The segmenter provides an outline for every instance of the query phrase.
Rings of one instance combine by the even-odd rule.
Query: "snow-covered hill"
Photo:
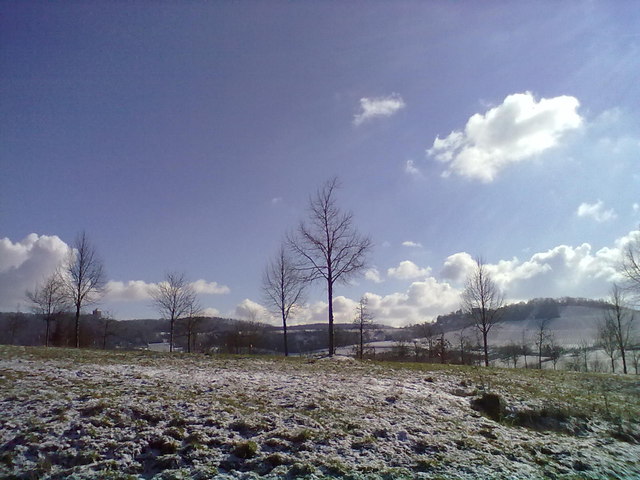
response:
[[[309,478],[392,479],[398,478],[449,479],[640,478],[640,387],[637,378],[560,372],[421,365],[380,364],[353,360],[252,358],[12,347],[1,346],[0,351],[0,477],[52,479]],[[490,399],[502,401],[500,410],[492,419]]]

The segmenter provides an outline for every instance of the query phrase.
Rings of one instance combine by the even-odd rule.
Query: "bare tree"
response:
[[[66,295],[75,308],[75,347],[80,348],[80,316],[82,307],[97,302],[103,293],[106,283],[106,279],[102,260],[98,256],[95,248],[89,240],[85,232],[81,232],[76,238],[69,252],[63,273],[66,285]]]
[[[113,324],[114,318],[113,314],[110,312],[103,312],[99,318],[102,324],[102,349],[105,350],[107,345],[107,340],[113,333],[110,328]]]
[[[635,294],[636,299],[640,299],[640,233],[636,232],[634,236],[625,247],[622,254],[623,257],[620,266],[620,270],[626,281],[626,288]]]
[[[266,303],[281,317],[283,328],[284,355],[288,356],[287,322],[290,315],[302,301],[306,284],[304,279],[287,254],[283,244],[274,260],[270,261],[263,274],[263,295]]]
[[[609,358],[611,363],[611,369],[612,373],[615,373],[615,362],[618,356],[618,347],[615,334],[613,321],[609,316],[605,316],[600,322],[597,329],[597,345],[602,348]]]
[[[555,334],[553,332],[548,335],[548,341],[546,347],[546,352],[547,356],[551,359],[554,371],[557,369],[557,365],[563,354],[564,354],[565,350],[559,343],[556,338]]]
[[[336,205],[335,194],[339,181],[335,178],[326,183],[310,200],[308,222],[301,222],[295,235],[289,235],[288,244],[299,260],[297,267],[307,281],[311,282],[320,279],[326,281],[328,301],[329,343],[329,356],[333,355],[335,350],[333,302],[334,285],[339,282],[346,282],[366,268],[366,259],[372,247],[371,240],[359,234],[353,224],[353,214],[343,211]]]
[[[460,353],[460,361],[462,365],[466,365],[465,353],[469,348],[469,338],[466,332],[467,326],[463,326],[456,334],[455,336],[458,342]]]
[[[358,358],[362,361],[364,354],[364,350],[366,331],[373,321],[373,314],[367,310],[367,298],[362,296],[356,308],[356,315],[353,322],[356,324],[358,331],[358,338],[359,340],[357,354]]]
[[[520,344],[513,342],[511,342],[506,345],[503,348],[504,353],[507,360],[512,362],[513,368],[517,368],[517,365],[522,352],[522,349]]]
[[[543,352],[548,341],[550,334],[548,330],[548,326],[550,322],[550,318],[543,318],[538,320],[537,326],[535,332],[535,343],[538,353],[538,369],[542,369],[542,364]]]
[[[191,353],[195,348],[195,342],[197,335],[197,329],[198,325],[203,319],[200,305],[195,301],[190,306],[186,316],[184,319],[184,326],[186,331],[187,343],[187,353]]]
[[[626,357],[626,352],[630,341],[634,319],[634,313],[627,308],[623,291],[615,284],[613,284],[610,295],[609,304],[610,308],[606,311],[605,318],[605,322],[609,331],[613,337],[616,349],[619,351],[623,366],[623,371],[626,375],[628,372]]]
[[[175,323],[194,309],[196,302],[196,294],[193,288],[187,281],[183,273],[170,272],[166,274],[164,281],[157,284],[152,293],[153,303],[163,318],[170,321],[170,352],[173,352]]]
[[[468,276],[462,296],[463,309],[470,317],[479,334],[482,336],[485,366],[489,367],[488,342],[488,334],[501,319],[503,303],[503,295],[487,270],[486,266],[481,258],[476,258],[474,271]]]
[[[71,304],[65,290],[65,284],[58,270],[48,277],[42,285],[37,285],[33,291],[27,291],[26,296],[32,304],[32,311],[37,315],[41,316],[45,323],[45,346],[49,347],[49,342],[51,325],[56,318],[70,308]]]
[[[527,359],[531,352],[526,334],[526,329],[523,329],[522,333],[521,346],[521,352],[524,358],[525,368],[526,369],[528,369],[528,361]]]

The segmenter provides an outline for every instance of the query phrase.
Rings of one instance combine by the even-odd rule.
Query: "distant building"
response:
[[[94,309],[92,313],[93,318],[96,319],[101,319],[102,317],[102,311],[98,309]]]

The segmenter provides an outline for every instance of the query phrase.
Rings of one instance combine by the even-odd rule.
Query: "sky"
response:
[[[460,308],[460,293],[477,257],[481,257],[509,303],[539,297],[607,297],[612,282],[621,280],[616,268],[623,245],[640,235],[640,10],[636,1],[446,2],[281,2],[5,2],[0,8],[0,311],[30,310],[25,295],[57,267],[78,234],[84,230],[103,260],[109,284],[97,307],[121,319],[158,317],[149,294],[168,272],[183,272],[193,283],[206,314],[277,322],[263,306],[262,273],[287,234],[306,218],[309,199],[330,177],[339,177],[338,205],[354,215],[354,225],[374,243],[366,272],[335,290],[336,321],[352,321],[357,300],[364,295],[377,322],[399,326],[426,321]],[[326,321],[326,288],[317,283],[291,323]]]

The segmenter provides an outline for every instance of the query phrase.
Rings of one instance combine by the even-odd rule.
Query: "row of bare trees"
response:
[[[333,303],[334,289],[337,284],[347,282],[366,268],[367,257],[373,247],[369,237],[361,235],[354,226],[352,213],[341,210],[336,202],[336,192],[339,186],[338,178],[333,178],[324,184],[309,200],[307,219],[300,222],[297,229],[287,235],[276,257],[268,265],[263,276],[263,290],[265,303],[282,319],[284,338],[284,352],[288,356],[287,335],[287,322],[295,308],[303,302],[305,288],[319,280],[326,287],[328,306],[328,350],[330,355],[335,354],[335,340]]]

